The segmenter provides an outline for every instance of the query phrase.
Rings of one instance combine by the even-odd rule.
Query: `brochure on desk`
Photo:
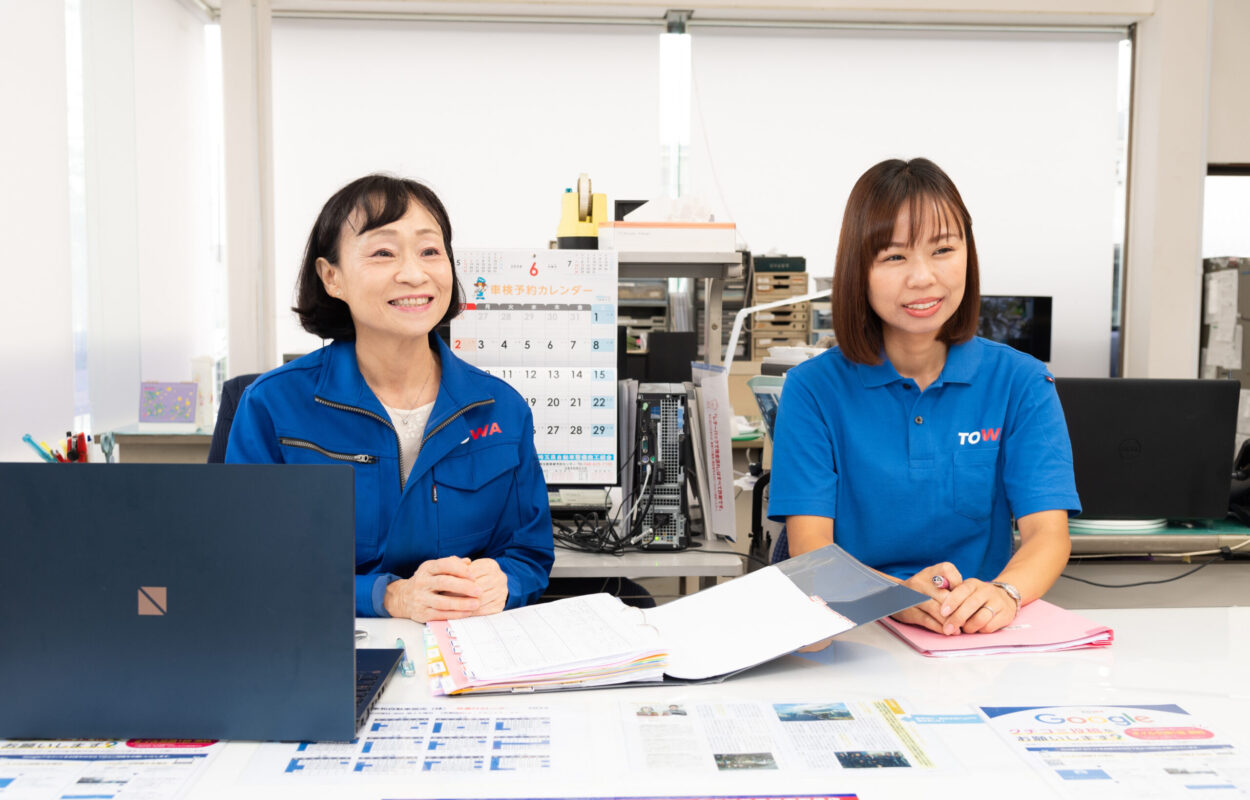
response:
[[[925,596],[872,572],[835,545],[831,545],[652,609],[636,609],[607,594],[588,595],[464,620],[429,623],[426,627],[427,669],[433,694],[536,691],[663,683],[715,682],[802,647],[837,635],[923,601]]]

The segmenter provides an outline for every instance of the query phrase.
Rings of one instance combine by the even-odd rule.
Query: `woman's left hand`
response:
[[[961,631],[965,633],[988,633],[1001,629],[1013,621],[1018,611],[1015,600],[1001,587],[970,577],[951,590],[943,602],[941,612],[946,619],[942,633],[953,634]]]
[[[487,558],[473,560],[469,565],[470,576],[481,590],[480,605],[474,615],[488,615],[504,610],[508,596],[508,584],[507,577],[495,560]]]

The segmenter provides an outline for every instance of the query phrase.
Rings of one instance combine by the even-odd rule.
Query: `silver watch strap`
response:
[[[1009,583],[997,581],[991,581],[990,583],[1003,589],[1012,599],[1015,603],[1018,611],[1022,603],[1021,595],[1018,589],[1013,585]]]

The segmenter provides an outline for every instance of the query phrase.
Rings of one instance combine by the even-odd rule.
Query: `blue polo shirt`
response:
[[[901,377],[889,361],[873,366],[853,363],[837,347],[788,371],[776,419],[768,516],[782,523],[789,515],[814,515],[835,518],[835,542],[869,566],[904,579],[933,564],[950,560],[965,577],[993,580],[1012,556],[1012,519],[1045,510],[1079,511],[1068,432],[1052,377],[1040,361],[1004,345],[977,338],[950,348],[940,377],[921,393],[913,379]]]

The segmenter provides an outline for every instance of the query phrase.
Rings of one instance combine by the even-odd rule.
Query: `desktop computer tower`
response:
[[[680,550],[690,546],[689,511],[686,483],[690,455],[686,388],[681,383],[644,383],[639,385],[636,407],[636,439],[634,445],[634,479],[635,495],[630,515],[625,524],[629,526],[629,536],[641,549],[662,550]]]

